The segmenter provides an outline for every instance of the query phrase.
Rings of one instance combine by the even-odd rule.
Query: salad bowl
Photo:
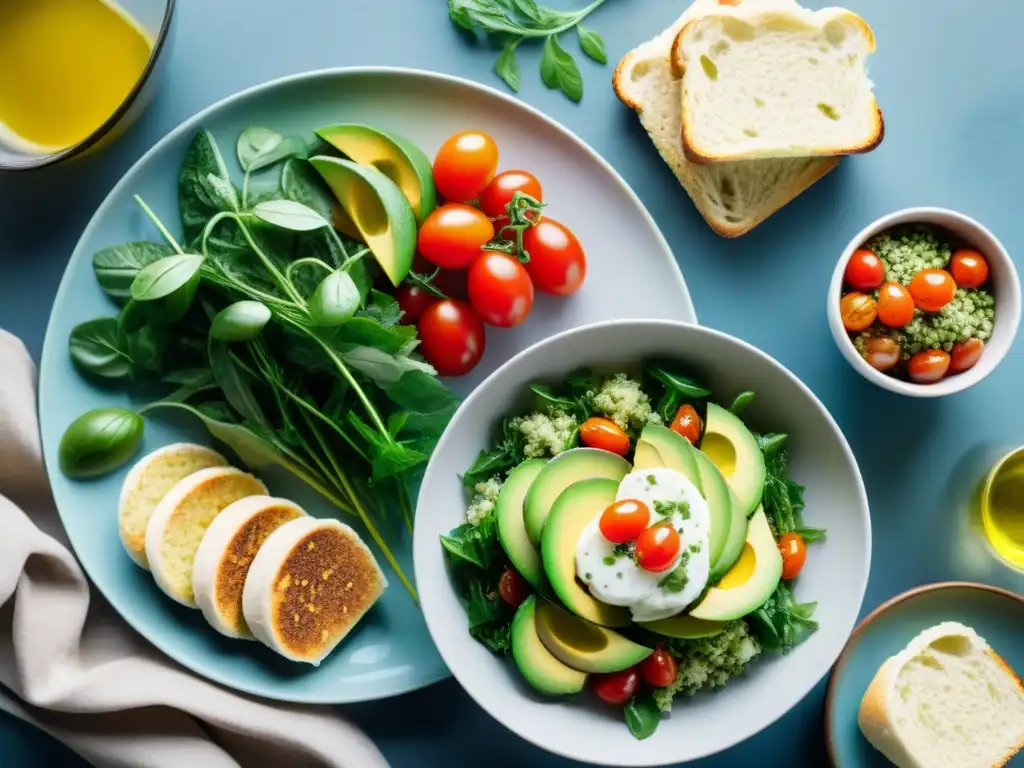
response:
[[[519,736],[553,753],[592,764],[644,766],[691,761],[725,750],[767,727],[794,706],[826,673],[840,653],[860,611],[870,565],[871,540],[868,504],[857,464],[838,426],[810,390],[776,361],[746,343],[718,332],[688,324],[654,320],[605,321],[556,335],[515,356],[486,379],[464,402],[442,437],[427,469],[418,501],[413,551],[415,575],[428,628],[443,658],[457,680],[488,713]],[[818,603],[814,615],[819,627],[788,654],[767,652],[717,692],[677,697],[670,713],[655,728],[640,734],[626,705],[626,728],[621,707],[609,707],[592,674],[580,696],[541,696],[518,672],[512,658],[504,658],[470,636],[451,557],[446,555],[439,540],[465,521],[468,500],[460,477],[489,445],[503,416],[521,411],[531,399],[530,386],[538,383],[556,386],[571,373],[584,369],[609,373],[634,370],[651,359],[670,361],[713,392],[713,400],[727,405],[744,390],[755,390],[755,398],[742,415],[752,433],[787,432],[791,479],[805,487],[807,525],[827,529],[826,537],[807,546],[807,561],[797,580],[786,582],[798,603]],[[511,656],[515,656],[517,612],[511,631]],[[541,589],[539,599],[527,598],[524,606],[540,605],[546,594]],[[547,538],[543,550],[547,570]]]

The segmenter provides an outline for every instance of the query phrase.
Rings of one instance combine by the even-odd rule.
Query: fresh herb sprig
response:
[[[460,27],[473,33],[483,32],[503,47],[494,66],[495,73],[514,91],[518,93],[521,83],[521,76],[515,50],[523,41],[531,39],[544,39],[544,46],[540,69],[543,82],[549,89],[559,89],[574,102],[579,102],[583,95],[582,75],[573,56],[559,41],[559,35],[576,28],[582,52],[598,63],[606,64],[608,59],[603,39],[598,33],[582,27],[581,22],[607,0],[593,0],[586,6],[576,11],[561,11],[537,4],[536,0],[449,0],[448,9],[451,20]]]

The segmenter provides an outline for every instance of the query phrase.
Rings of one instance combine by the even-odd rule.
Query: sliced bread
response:
[[[858,723],[867,740],[899,768],[993,768],[1009,761],[1024,746],[1024,689],[1019,678],[974,630],[957,622],[945,622],[920,633],[904,650],[887,660],[876,673],[861,702]]]
[[[673,70],[670,58],[672,44],[680,30],[689,20],[736,5],[734,12],[768,6],[795,6],[795,0],[751,0],[722,3],[718,0],[696,0],[674,24],[657,37],[642,44],[625,55],[618,65],[613,78],[614,89],[620,101],[635,111],[659,153],[675,174],[701,214],[714,231],[725,237],[736,237],[747,233],[835,167],[838,161],[835,157],[728,162],[711,165],[700,165],[690,162],[683,152],[681,134],[680,76]]]
[[[770,7],[752,13],[718,12],[686,21],[672,44],[672,65],[681,76],[683,148],[688,158],[697,163],[773,158],[844,155],[869,151],[880,143],[884,134],[883,122],[866,69],[866,59],[875,49],[875,40],[868,23],[852,12],[835,7],[813,12],[799,7]]]

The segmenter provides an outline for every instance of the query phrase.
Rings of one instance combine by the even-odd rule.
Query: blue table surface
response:
[[[1024,6],[1010,0],[932,0],[928,3],[884,0],[848,0],[873,25],[880,48],[869,64],[886,121],[886,140],[876,152],[844,162],[837,170],[751,234],[734,242],[716,237],[703,223],[633,117],[615,98],[609,84],[612,69],[579,58],[587,93],[579,106],[544,88],[538,74],[539,45],[520,48],[524,100],[568,126],[611,162],[637,192],[663,230],[686,276],[701,323],[743,338],[775,356],[812,388],[836,417],[858,457],[871,501],[875,557],[863,611],[914,585],[950,579],[986,581],[1023,592],[1024,580],[993,561],[964,523],[970,490],[994,454],[1024,440],[1024,410],[1018,405],[1024,364],[1020,343],[993,376],[972,391],[939,401],[908,400],[877,389],[855,374],[836,351],[825,318],[825,292],[839,252],[860,228],[882,214],[907,206],[936,205],[962,210],[991,226],[1021,266],[1024,230],[1018,230],[1024,187],[1024,68],[1018,51]],[[125,170],[164,133],[201,108],[235,91],[284,74],[345,65],[392,65],[433,69],[501,86],[491,72],[495,52],[470,44],[452,30],[442,0],[305,0],[302,4],[271,0],[179,0],[176,38],[163,88],[140,122],[111,148],[65,168],[2,179],[0,192],[0,326],[21,337],[38,360],[53,296],[73,246],[96,207]],[[488,764],[548,768],[571,765],[520,741],[483,713],[453,681],[386,702],[342,709],[363,726],[395,767]],[[700,766],[823,764],[823,682],[800,705],[767,731]],[[685,0],[610,0],[587,24],[604,34],[611,61],[668,25],[685,8]],[[29,726],[0,714],[0,763],[6,766],[79,766],[82,761]],[[623,268],[644,254],[622,254]]]

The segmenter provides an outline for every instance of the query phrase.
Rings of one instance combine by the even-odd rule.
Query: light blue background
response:
[[[839,420],[860,462],[872,505],[874,562],[864,610],[915,584],[955,578],[986,581],[1024,592],[1023,578],[994,563],[966,525],[967,499],[985,464],[1006,447],[1024,442],[1024,411],[1020,403],[1024,363],[1020,342],[992,377],[970,392],[937,402],[907,400],[872,387],[849,368],[831,342],[825,316],[825,291],[840,250],[863,225],[883,214],[909,205],[941,205],[978,217],[1001,238],[1021,269],[1024,179],[1024,74],[1019,39],[1024,7],[1012,0],[965,3],[961,0],[848,0],[873,26],[880,47],[870,66],[886,121],[886,138],[879,151],[849,161],[753,233],[736,241],[721,240],[704,225],[628,110],[617,103],[609,84],[611,69],[580,59],[586,90],[582,105],[574,105],[539,83],[537,46],[522,47],[523,99],[567,125],[611,162],[640,195],[668,239],[687,278],[701,322],[741,337],[773,354],[806,382]],[[112,148],[68,167],[0,179],[0,326],[22,337],[38,358],[49,308],[67,258],[89,217],[121,174],[159,137],[197,110],[237,90],[284,74],[343,65],[390,65],[428,68],[500,85],[490,72],[495,54],[484,46],[472,47],[451,29],[442,0],[216,0],[179,0],[176,38],[163,88],[143,119]],[[343,709],[366,728],[394,766],[467,765],[562,767],[571,763],[546,756],[505,732],[450,681],[400,699]],[[822,684],[787,717],[748,743],[700,765],[823,765]],[[610,0],[587,24],[604,35],[611,61],[668,25],[685,7],[683,0]],[[79,765],[80,761],[7,716],[0,716],[0,761],[4,766]],[[623,269],[642,254],[622,253]]]

